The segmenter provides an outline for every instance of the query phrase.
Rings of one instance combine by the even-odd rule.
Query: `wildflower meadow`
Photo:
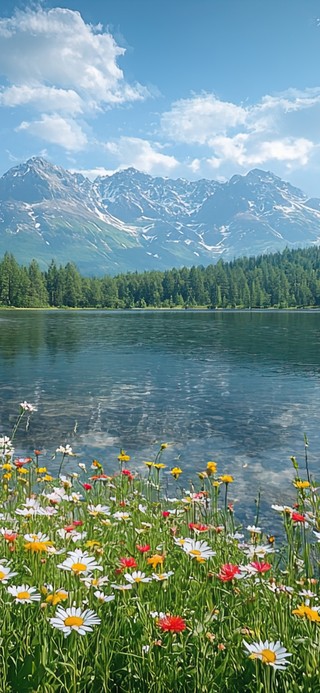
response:
[[[270,511],[283,528],[272,537],[264,532],[257,504],[254,524],[242,527],[233,513],[232,494],[237,482],[230,469],[221,469],[219,461],[206,460],[191,484],[183,469],[166,465],[167,443],[162,443],[152,460],[142,460],[137,470],[123,449],[115,459],[81,461],[69,444],[57,446],[54,462],[38,449],[29,457],[16,456],[14,448],[18,427],[35,414],[33,405],[23,401],[11,434],[0,437],[1,489],[0,528],[0,693],[76,693],[180,693],[320,693],[320,627],[319,574],[320,522],[317,480],[311,477],[306,457],[301,463],[292,457],[292,505],[273,505]]]

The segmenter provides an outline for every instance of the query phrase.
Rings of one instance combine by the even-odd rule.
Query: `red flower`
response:
[[[4,538],[7,542],[12,543],[17,539],[18,534],[14,532],[8,532],[10,531],[6,532],[5,531],[4,536],[3,534]]]
[[[14,465],[18,468],[20,468],[32,461],[33,460],[29,457],[25,458],[19,458],[14,460]]]
[[[82,485],[85,490],[90,490],[92,489],[92,485],[88,483],[83,483]]]
[[[149,546],[151,545],[147,544],[145,545],[136,545],[137,550],[141,553],[144,553],[149,551],[151,547]]]
[[[194,530],[198,532],[204,532],[209,530],[211,528],[207,525],[196,523],[192,523],[192,522],[188,524],[189,529]]]
[[[82,526],[83,525],[83,521],[79,520],[74,520],[73,523],[74,527]]]
[[[260,573],[264,573],[270,570],[272,566],[269,563],[265,562],[258,562],[254,561],[256,562],[251,562],[250,564],[254,569],[256,572]]]
[[[166,615],[166,616],[157,620],[157,625],[164,631],[170,631],[175,633],[180,632],[186,629],[186,624],[184,620],[179,616],[174,616]]]
[[[230,563],[222,565],[222,566],[218,575],[218,577],[221,581],[226,582],[233,580],[236,575],[240,574],[240,570],[238,566]]]
[[[162,514],[163,517],[166,518],[170,516],[170,512],[168,511],[163,511]]]
[[[292,512],[291,517],[291,518],[293,521],[294,522],[302,522],[302,523],[306,522],[306,518],[301,514],[297,512]]]
[[[126,501],[122,500],[124,501],[120,501],[119,504],[120,507],[126,507],[127,504]]]
[[[134,478],[134,477],[130,470],[126,469],[123,469],[121,473],[123,475],[128,477],[128,481],[132,481]]]
[[[137,563],[135,559],[132,557],[124,557],[120,558],[120,565],[122,569],[127,568],[133,568],[137,567]]]
[[[73,531],[74,531],[75,527],[75,525],[73,524],[67,526],[65,526],[64,529],[67,533],[69,533]]]

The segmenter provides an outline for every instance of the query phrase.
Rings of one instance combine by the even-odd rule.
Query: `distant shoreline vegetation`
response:
[[[53,259],[47,270],[41,271],[38,261],[32,260],[28,267],[19,265],[12,254],[6,253],[0,263],[0,308],[92,308],[105,309],[158,308],[266,309],[320,308],[320,247],[312,247],[305,249],[286,249],[282,252],[250,258],[245,257],[229,262],[220,260],[216,265],[185,267],[162,271],[129,272],[115,276],[91,277],[82,276],[75,265],[69,262],[64,266],[58,266]]]

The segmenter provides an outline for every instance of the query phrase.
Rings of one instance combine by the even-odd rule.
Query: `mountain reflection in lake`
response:
[[[261,486],[266,507],[274,500],[288,499],[288,481],[292,478],[291,455],[296,455],[302,463],[304,454],[303,433],[308,435],[310,464],[314,474],[319,468],[319,434],[320,314],[313,312],[124,311],[120,312],[78,311],[11,311],[0,313],[0,430],[2,434],[10,431],[21,401],[28,400],[38,407],[27,432],[20,430],[15,445],[27,452],[35,447],[49,451],[46,460],[51,469],[50,456],[58,445],[68,442],[81,456],[72,465],[97,457],[113,472],[118,451],[121,445],[132,455],[132,468],[141,467],[142,460],[151,458],[161,441],[173,443],[165,453],[168,469],[178,463],[185,471],[179,482],[187,488],[189,480],[211,460],[218,461],[220,471],[233,473],[236,480],[232,490],[240,508],[252,520],[255,509],[253,500]]]

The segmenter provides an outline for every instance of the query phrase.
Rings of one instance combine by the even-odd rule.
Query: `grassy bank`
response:
[[[292,482],[297,498],[293,507],[276,506],[269,511],[282,516],[284,542],[264,533],[257,504],[255,525],[241,528],[233,514],[232,497],[236,482],[230,469],[220,469],[219,463],[206,460],[190,488],[185,488],[183,469],[166,467],[166,444],[162,443],[153,460],[141,461],[144,472],[132,468],[129,455],[121,451],[117,460],[94,460],[80,465],[69,445],[57,447],[55,465],[58,471],[54,476],[42,451],[35,451],[33,457],[16,458],[13,447],[15,434],[22,420],[32,414],[32,406],[24,402],[10,438],[0,437],[1,463],[0,591],[2,615],[0,626],[0,692],[23,691],[50,693],[90,692],[147,693],[187,692],[220,693],[318,693],[320,632],[319,573],[320,520],[318,490],[306,467],[292,458]],[[164,491],[168,477],[172,480],[170,498]]]

